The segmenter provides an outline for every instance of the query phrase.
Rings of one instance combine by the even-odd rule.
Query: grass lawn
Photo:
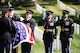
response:
[[[35,44],[34,46],[33,44],[32,52],[35,53],[45,53],[44,50],[45,52],[43,43],[39,41],[36,39]]]
[[[80,12],[80,4],[77,5],[72,3],[73,2],[63,2],[68,6],[69,6],[74,9]]]
[[[45,53],[44,44],[36,39],[35,44],[32,49],[33,49],[33,53]],[[60,53],[60,51],[54,50],[54,53]]]
[[[75,35],[72,42],[72,47],[71,50],[72,48],[72,53],[80,53],[80,35]]]
[[[45,53],[44,44],[37,39],[35,41],[35,45],[32,46],[32,53]],[[19,45],[18,49],[18,53],[21,53],[21,45]],[[61,51],[55,50],[54,49],[54,53],[61,53]]]
[[[80,53],[80,36],[78,35],[74,35],[74,39],[72,41],[71,53]],[[33,45],[32,50],[33,53],[45,53],[44,46],[42,42],[40,42],[37,38],[35,41],[35,45]],[[60,51],[58,50],[54,50],[54,53],[61,53],[61,49]],[[21,49],[19,45],[19,52],[17,53],[21,53]]]
[[[74,9],[80,12],[80,5],[67,5]]]
[[[74,35],[72,42],[71,53],[80,53],[80,36],[78,35]],[[44,47],[43,43],[38,41],[37,39],[36,42],[36,43],[33,47],[33,53],[44,53]],[[55,50],[54,49],[54,53],[61,53],[61,51]]]
[[[55,15],[61,15],[62,14],[62,10],[56,3],[56,1],[51,1],[53,2],[49,1],[47,2],[38,2],[38,4],[40,4],[44,9],[53,11]]]

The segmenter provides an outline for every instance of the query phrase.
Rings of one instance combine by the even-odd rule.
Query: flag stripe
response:
[[[31,29],[28,25],[18,21],[14,21],[13,23],[14,23],[16,30],[15,38],[13,38],[13,48],[15,48],[20,44],[24,42],[28,42],[32,44],[36,43],[34,41],[33,34]]]

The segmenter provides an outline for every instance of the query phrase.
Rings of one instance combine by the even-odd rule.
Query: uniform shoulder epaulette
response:
[[[32,18],[31,17],[31,21],[36,22],[36,20]]]
[[[71,21],[73,27],[75,25],[73,24],[74,22],[72,18],[69,18],[70,22]]]
[[[71,21],[73,21],[73,19],[71,18],[68,19]]]

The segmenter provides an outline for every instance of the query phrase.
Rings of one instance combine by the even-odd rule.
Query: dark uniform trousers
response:
[[[70,43],[69,38],[69,34],[64,34],[67,32],[61,32],[60,37],[61,43],[62,53],[70,53]]]
[[[53,34],[52,36],[53,32],[45,32],[44,30],[43,38],[45,49],[45,53],[52,53],[52,49],[53,41]]]
[[[23,53],[30,53],[31,51],[31,44],[27,42],[25,42],[21,44],[22,52]]]
[[[62,49],[62,53],[69,53],[70,49],[69,44],[69,40],[62,40],[61,43]]]

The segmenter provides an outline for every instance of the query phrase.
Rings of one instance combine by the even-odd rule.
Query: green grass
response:
[[[45,53],[45,50],[43,42],[40,42],[37,38],[35,41],[35,45],[33,45],[32,49],[33,53]],[[54,50],[54,53],[60,53],[62,51]]]
[[[71,53],[80,53],[80,36],[78,35],[74,35],[74,37],[72,41],[71,49]],[[42,41],[41,43],[37,38],[35,41],[35,45],[32,46],[32,52],[35,53],[45,53],[44,45]],[[54,53],[61,53],[61,50],[56,50],[55,48]],[[19,45],[19,49],[18,53],[21,53],[21,49]]]
[[[45,52],[43,43],[37,40],[35,41],[35,45],[33,45],[32,52],[35,53],[45,53],[44,50]]]
[[[72,53],[77,53],[75,52],[80,53],[80,36],[78,35],[74,35],[74,37],[72,42],[72,46],[71,50],[72,48]]]
[[[74,37],[72,41],[71,49],[71,53],[80,53],[80,36],[78,35],[74,35]],[[42,41],[41,43],[38,39],[35,39],[35,43],[32,47],[32,52],[35,53],[45,53],[44,45]],[[53,49],[54,53],[61,53],[61,50],[58,50],[54,49],[54,51]],[[18,49],[18,53],[21,53],[21,45],[19,45]]]
[[[71,48],[71,52],[74,53],[80,53],[80,36],[78,35],[74,35],[72,42]],[[37,39],[35,46],[34,44],[33,49],[34,53],[36,53],[37,50],[41,52],[38,53],[42,52],[40,53],[44,53],[44,46],[42,42],[39,42]],[[54,53],[61,53],[61,51],[55,50],[54,49]]]
[[[80,12],[80,5],[67,5],[74,9]]]
[[[77,4],[73,4],[73,2],[64,2],[66,5],[80,12],[80,4],[76,5]],[[77,1],[76,3],[78,3]]]
[[[45,50],[43,42],[41,42],[37,39],[36,38],[35,43],[32,47],[32,53],[45,53]],[[18,49],[18,53],[21,53],[21,45],[19,45]],[[58,50],[54,50],[54,53],[60,53],[62,52]]]
[[[25,8],[24,10],[15,10],[16,13],[22,15],[20,14],[25,14],[26,12]]]
[[[72,41],[71,52],[74,53],[80,53],[80,36],[78,35],[74,35],[74,37]],[[35,52],[41,53],[39,52],[44,53],[44,46],[42,42],[40,42],[37,40],[35,45],[33,46],[33,50],[34,52],[32,53],[37,53]],[[61,51],[55,50],[54,49],[54,53],[61,53]]]
[[[38,2],[38,4],[40,4],[44,9],[53,11],[55,15],[61,15],[62,10],[56,3],[56,1],[51,1],[53,2],[49,1],[47,2]]]

